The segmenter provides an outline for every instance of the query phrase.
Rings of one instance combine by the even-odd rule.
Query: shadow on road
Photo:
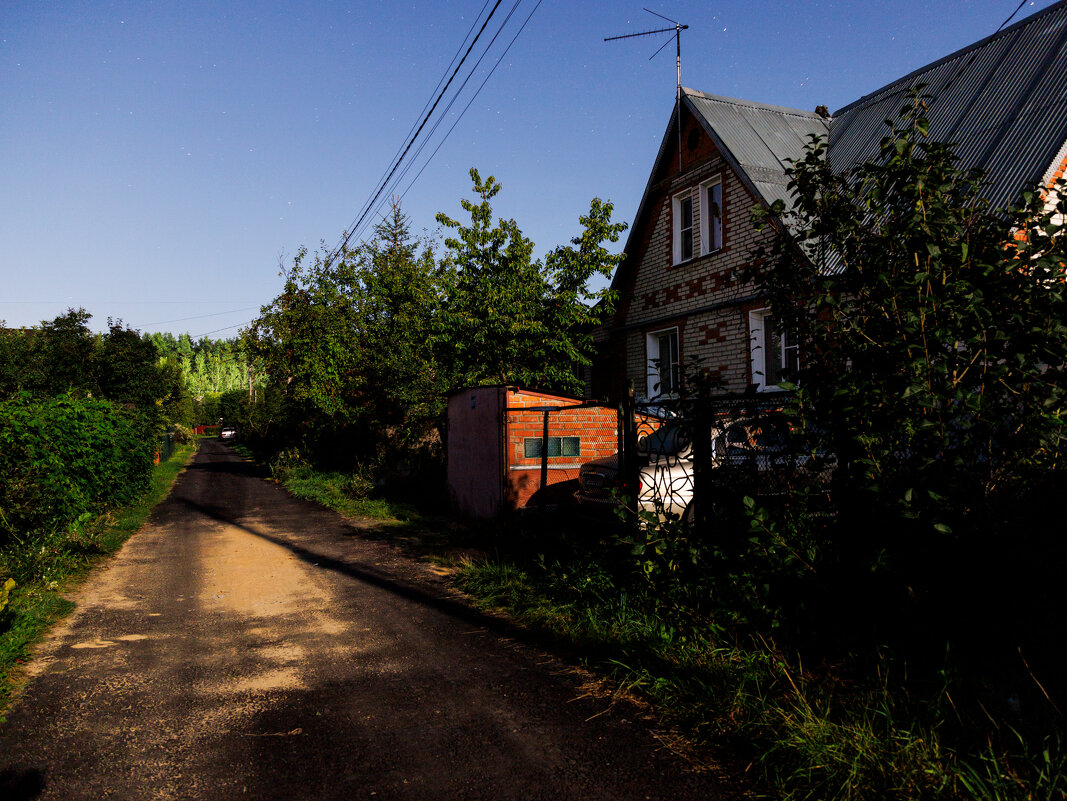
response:
[[[8,801],[29,801],[38,797],[43,791],[46,785],[44,772],[36,768],[27,769],[6,769],[0,772],[0,797]]]
[[[546,645],[528,631],[499,618],[490,616],[434,590],[406,583],[387,573],[368,566],[347,561],[304,547],[282,537],[260,530],[237,519],[222,506],[201,504],[186,498],[173,498],[171,502],[185,506],[193,511],[285,548],[306,564],[332,571],[372,585],[460,620],[530,644]],[[335,514],[316,505],[315,510],[328,514]],[[360,533],[354,527],[348,526],[350,533]],[[311,503],[293,499],[294,503]]]

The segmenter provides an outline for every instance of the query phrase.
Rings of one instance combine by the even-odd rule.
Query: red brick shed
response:
[[[459,390],[448,395],[447,473],[449,490],[455,510],[472,518],[490,518],[524,507],[568,503],[577,487],[578,470],[585,461],[617,454],[619,438],[617,409],[562,395],[506,386],[493,386]],[[548,438],[544,438],[546,415],[548,419]]]

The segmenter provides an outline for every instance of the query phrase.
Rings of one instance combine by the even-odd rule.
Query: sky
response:
[[[110,317],[138,330],[220,338],[235,336],[281,289],[280,271],[302,249],[331,251],[349,230],[419,120],[469,34],[482,23],[495,0],[433,2],[157,0],[4,0],[0,5],[0,318],[9,326],[33,326],[73,308],[89,310],[93,330],[105,330]],[[676,81],[673,33],[605,42],[604,38],[674,26],[643,8],[689,26],[681,35],[683,85],[700,91],[807,110],[823,104],[833,111],[936,59],[993,33],[1019,4],[1018,0],[735,0],[731,3],[702,0],[504,0],[424,132],[442,121],[419,158],[403,162],[411,171],[387,193],[398,196],[415,234],[442,239],[437,212],[462,220],[461,198],[471,198],[470,167],[497,178],[504,188],[494,201],[496,214],[515,219],[541,255],[579,234],[578,219],[595,196],[614,202],[616,220],[632,221],[673,108]],[[499,34],[452,107],[443,112],[464,77],[498,29]],[[1051,0],[1026,0],[1013,22],[1051,5]]]

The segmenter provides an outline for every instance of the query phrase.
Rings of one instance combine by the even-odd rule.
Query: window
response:
[[[692,193],[687,191],[673,197],[673,205],[674,244],[673,251],[675,264],[692,259],[694,254],[694,205]]]
[[[580,437],[548,437],[548,458],[561,457],[580,457]],[[529,438],[524,438],[524,458],[542,458],[542,445],[544,441],[541,437]]]
[[[753,380],[757,385],[759,391],[769,391],[778,389],[781,382],[794,380],[799,366],[799,351],[795,338],[791,332],[784,332],[779,329],[774,318],[767,308],[750,313],[751,356]]]
[[[714,252],[722,248],[723,242],[722,215],[722,180],[716,179],[701,185],[700,192],[701,251],[702,255]]]
[[[648,334],[646,338],[646,350],[648,362],[647,391],[649,399],[658,395],[667,395],[675,393],[678,389],[680,375],[679,346],[678,330],[677,328]]]

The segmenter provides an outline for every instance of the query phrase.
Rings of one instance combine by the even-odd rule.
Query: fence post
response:
[[[546,506],[548,471],[549,429],[549,411],[546,407],[543,412],[543,431],[541,451],[540,486],[540,512],[543,520],[546,510]]]
[[[633,512],[639,508],[640,492],[640,481],[637,454],[636,405],[634,384],[632,380],[628,382],[627,394],[623,404],[623,448],[620,454],[620,471],[627,493],[632,493],[632,503],[633,509],[628,511]],[[632,519],[635,523],[637,519],[635,514],[631,514]]]
[[[712,404],[709,398],[698,396],[691,425],[693,464],[693,505],[691,521],[695,533],[702,534],[707,531],[707,522],[710,517],[712,505],[710,487],[711,478],[709,474],[711,459]]]

